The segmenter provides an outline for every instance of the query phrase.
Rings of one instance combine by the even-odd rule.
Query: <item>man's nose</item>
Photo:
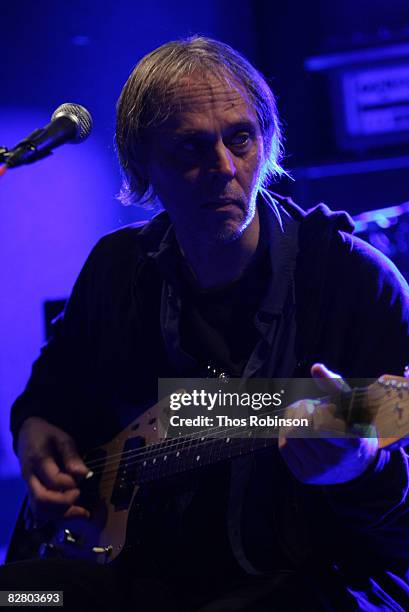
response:
[[[231,180],[236,175],[236,169],[233,155],[229,148],[228,149],[222,141],[215,146],[212,158],[211,169],[212,176],[227,180]]]

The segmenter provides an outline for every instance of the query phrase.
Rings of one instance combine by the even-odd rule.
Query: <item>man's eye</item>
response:
[[[232,137],[230,141],[230,145],[237,146],[247,146],[250,140],[250,134],[246,132],[239,132]]]

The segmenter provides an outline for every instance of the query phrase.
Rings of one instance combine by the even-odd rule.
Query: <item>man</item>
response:
[[[376,251],[350,235],[352,225],[346,213],[333,214],[322,204],[307,215],[291,202],[265,192],[264,185],[282,172],[280,127],[273,95],[261,75],[239,54],[226,45],[200,36],[164,45],[141,60],[126,83],[118,103],[117,146],[124,173],[123,201],[160,202],[165,211],[143,227],[130,226],[103,238],[93,250],[78,279],[58,330],[35,364],[27,388],[14,404],[11,425],[34,516],[39,520],[59,515],[88,517],[88,510],[78,503],[81,481],[89,471],[80,457],[82,451],[110,438],[155,401],[158,377],[203,376],[207,369],[237,377],[316,377],[330,392],[337,387],[328,368],[346,377],[376,377],[385,373],[401,374],[408,359],[408,288],[396,269]],[[141,487],[129,540],[134,554],[119,563],[123,591],[138,609],[233,610],[406,609],[409,605],[407,582],[409,518],[406,497],[408,478],[407,459],[403,450],[379,450],[376,438],[331,439],[325,419],[318,439],[286,439],[264,451],[177,476]],[[15,585],[19,573],[21,588],[61,585],[62,561],[30,563],[31,577],[22,579],[17,565],[3,567],[3,585]],[[93,589],[101,607],[114,572],[71,563],[68,570],[85,592]]]

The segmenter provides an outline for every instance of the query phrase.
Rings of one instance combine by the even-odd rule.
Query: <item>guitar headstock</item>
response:
[[[382,448],[393,445],[398,446],[409,443],[409,378],[390,375],[383,375],[374,383],[368,387],[367,399],[370,409],[375,409],[373,412],[374,416],[373,421],[379,436],[379,447]]]

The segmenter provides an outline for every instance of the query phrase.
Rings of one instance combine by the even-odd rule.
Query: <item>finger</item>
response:
[[[349,391],[350,389],[349,385],[344,381],[340,375],[335,373],[330,370],[323,364],[319,363],[315,363],[311,368],[311,374],[317,383],[317,384],[322,391],[329,394],[335,393],[341,391]]]
[[[74,477],[77,481],[85,478],[89,471],[89,469],[85,464],[79,455],[74,442],[71,438],[63,438],[59,437],[55,439],[55,445],[60,455],[65,470]]]
[[[81,517],[88,519],[90,518],[90,512],[84,508],[80,506],[73,505],[64,513],[64,518]]]
[[[61,491],[76,488],[77,484],[75,480],[72,476],[61,471],[59,467],[53,458],[48,456],[37,460],[33,467],[33,470],[45,487],[57,491]]]
[[[53,491],[44,486],[38,478],[33,473],[28,480],[28,486],[32,497],[36,505],[38,508],[52,506],[64,511],[78,499],[80,492],[78,488],[76,488],[64,491]]]

